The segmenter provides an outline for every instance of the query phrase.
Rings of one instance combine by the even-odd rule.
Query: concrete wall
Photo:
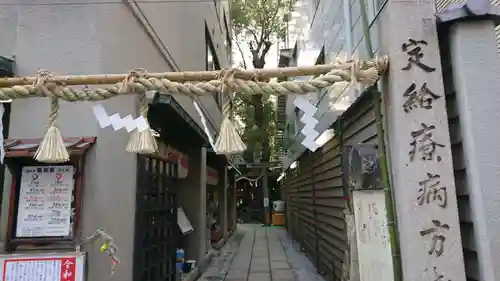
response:
[[[0,55],[16,59],[17,75],[33,75],[40,67],[61,74],[122,73],[141,66],[151,72],[171,71],[176,70],[166,58],[166,48],[180,70],[205,70],[205,21],[213,33],[214,42],[222,67],[228,66],[227,56],[222,41],[224,30],[221,5],[218,18],[215,14],[213,2],[180,3],[163,1],[137,4],[164,45],[160,46],[152,40],[141,23],[135,18],[131,9],[118,0],[96,0],[86,3],[67,0],[0,0]],[[111,128],[101,129],[94,119],[90,103],[79,102],[74,104],[62,103],[58,120],[62,135],[66,137],[83,136],[98,136],[97,144],[86,156],[86,165],[82,212],[82,235],[88,235],[97,228],[104,227],[115,239],[120,248],[121,265],[116,278],[124,281],[131,280],[133,259],[133,240],[136,180],[136,155],[124,152],[129,136],[124,132],[114,132]],[[50,103],[43,99],[13,101],[9,138],[42,137],[46,129]],[[93,246],[84,248],[90,252],[88,280],[93,280],[109,274],[109,260]],[[137,97],[127,96],[103,102],[108,113],[139,115]],[[214,122],[213,131],[221,118],[213,97],[206,97],[201,102],[206,111],[213,114],[208,119]],[[10,191],[7,187],[4,191],[1,221],[0,241],[4,243],[7,224],[8,195]],[[200,121],[190,101],[185,99],[181,102],[196,121]],[[7,171],[6,186],[10,186],[10,176]]]
[[[0,0],[2,7],[0,14],[0,55],[10,58],[15,56],[19,75],[32,75],[39,69],[46,69],[61,74],[108,73],[125,73],[134,68],[141,67],[153,72],[188,70],[205,70],[206,53],[205,36],[205,21],[211,34],[216,53],[222,68],[230,66],[230,51],[225,45],[225,39],[228,32],[224,24],[224,14],[230,24],[227,2],[218,2],[217,6],[211,1],[150,1],[138,3],[134,1],[110,0],[97,0],[87,3],[68,0]],[[210,96],[200,98],[201,107],[206,111],[211,133],[215,135],[223,118],[214,98]],[[175,97],[198,124],[202,126],[191,100],[184,97]],[[14,3],[23,5],[2,5]],[[123,2],[133,2],[129,6]]]

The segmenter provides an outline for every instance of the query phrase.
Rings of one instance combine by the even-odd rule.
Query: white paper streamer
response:
[[[141,132],[150,128],[148,123],[143,116],[141,116],[135,119],[130,115],[123,118],[122,119],[118,113],[109,116],[105,109],[101,104],[93,105],[94,114],[101,128],[105,128],[111,125],[115,131],[125,128],[129,133],[137,129]]]
[[[196,100],[193,100],[193,104],[201,119],[202,124],[204,128],[204,131],[208,138],[214,152],[218,152],[217,151],[215,148],[215,143],[212,136],[211,135],[207,125],[205,117],[201,109]]]
[[[303,111],[303,116],[299,119],[304,125],[301,132],[305,137],[301,144],[313,152],[317,150],[319,146],[316,144],[315,139],[319,136],[319,132],[316,131],[315,127],[319,122],[314,116],[317,110],[318,109],[307,100],[299,96],[295,98],[293,104]]]

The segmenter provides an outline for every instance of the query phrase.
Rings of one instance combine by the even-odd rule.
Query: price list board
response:
[[[62,166],[25,166],[22,170],[19,195],[19,201],[17,214],[16,235],[17,238],[45,237],[66,237],[71,235],[71,217],[72,209],[71,205],[72,201],[74,185],[74,167],[70,165]]]
[[[2,281],[84,281],[84,263],[85,257],[83,253],[75,253],[73,254],[58,256],[31,256],[29,257],[24,255],[20,256],[16,255],[8,256],[9,255],[0,256],[0,261],[2,264]]]

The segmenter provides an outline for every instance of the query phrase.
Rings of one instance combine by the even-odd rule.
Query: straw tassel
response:
[[[46,80],[50,77],[53,77],[52,73],[42,70],[37,77],[34,86],[37,90],[42,92],[46,96],[51,97],[50,104],[49,126],[47,131],[34,156],[34,159],[43,163],[63,163],[69,161],[69,155],[56,123],[59,107],[59,99],[49,90],[45,84]]]
[[[151,129],[148,124],[147,128],[136,129],[131,133],[129,141],[126,148],[126,151],[134,153],[145,154],[150,154],[155,153],[158,149],[156,141],[154,137]],[[120,86],[120,92],[129,92],[127,93],[135,92],[135,82],[137,78],[142,77],[147,77],[147,71],[141,68],[137,68],[129,72],[129,73],[122,82]],[[149,107],[145,92],[141,92],[139,96],[140,100],[140,113],[147,123],[147,118]]]
[[[240,135],[239,135],[229,117],[230,113],[229,109],[225,109],[223,113],[224,117],[215,145],[215,149],[217,154],[226,154],[226,155],[242,153],[246,150],[246,146],[241,139]],[[231,100],[232,96],[231,89],[235,87],[234,75],[235,69],[230,69],[223,72],[222,82],[222,89],[223,96],[228,96]]]
[[[152,129],[148,126],[142,130],[136,129],[131,133],[130,139],[126,149],[129,152],[137,153],[142,154],[151,154],[157,152],[158,148],[155,138],[153,135]],[[147,121],[147,116],[149,108],[148,102],[145,93],[140,95],[140,102],[141,106],[140,111],[141,116]]]
[[[58,97],[51,97],[51,112],[49,118],[49,126],[47,131],[34,156],[35,160],[45,163],[63,163],[69,161],[69,155],[65,145],[64,141],[56,124],[57,115],[58,115],[59,106]]]

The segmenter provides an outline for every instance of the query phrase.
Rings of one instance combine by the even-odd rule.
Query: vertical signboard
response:
[[[389,0],[384,14],[388,17],[384,23],[387,28],[384,39],[390,61],[390,66],[387,102],[387,129],[390,147],[390,159],[396,210],[398,218],[403,274],[405,280],[441,280],[466,281],[465,274],[459,224],[446,104],[443,83],[435,16],[435,0]]]

